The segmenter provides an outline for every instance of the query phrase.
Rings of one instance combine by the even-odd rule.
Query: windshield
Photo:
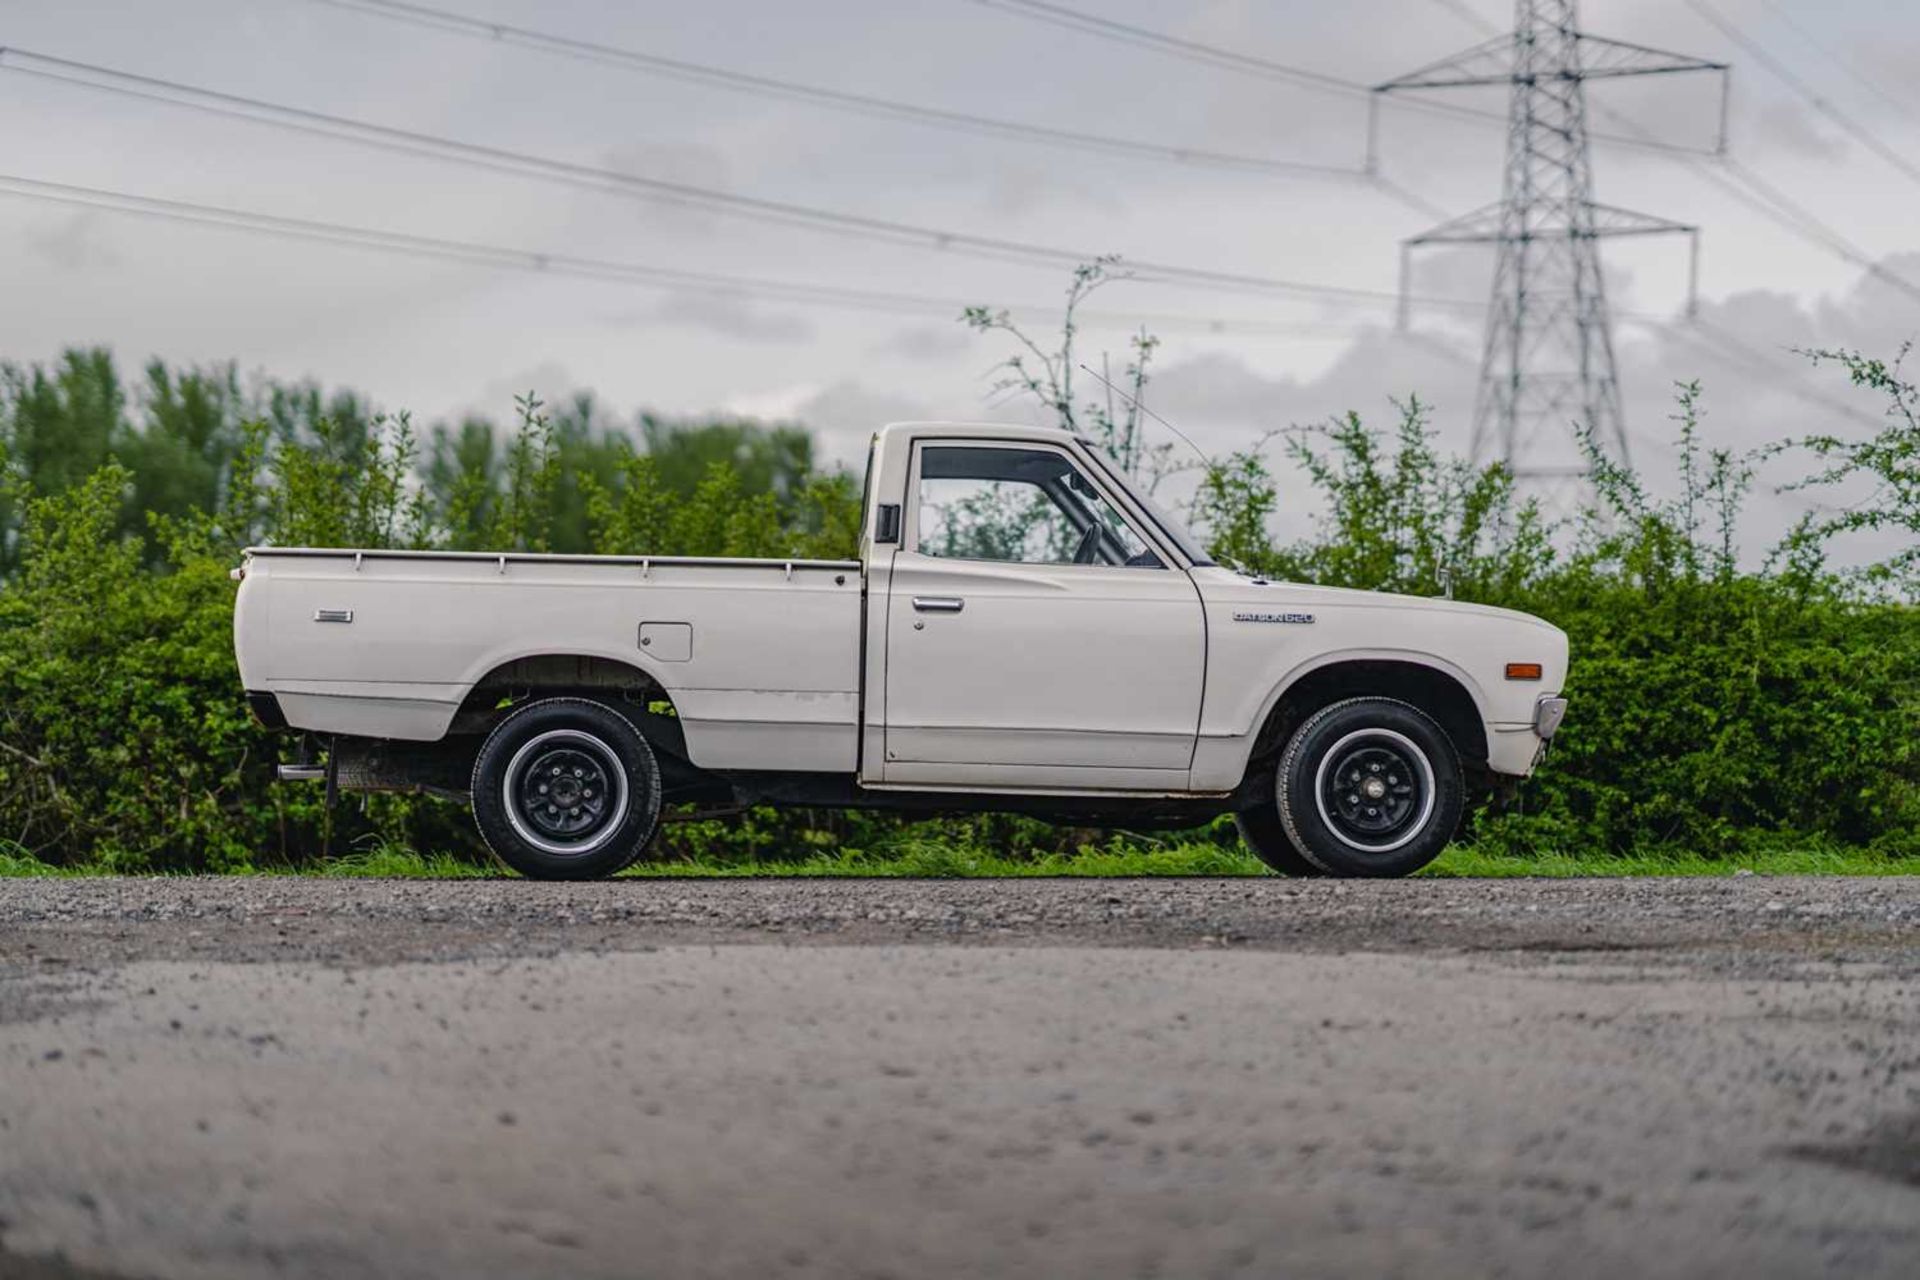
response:
[[[1103,453],[1098,445],[1084,437],[1076,437],[1105,477],[1122,489],[1140,507],[1145,510],[1160,530],[1189,560],[1194,567],[1210,566],[1215,563],[1201,547],[1198,541],[1179,519],[1164,509],[1130,477],[1122,473]]]

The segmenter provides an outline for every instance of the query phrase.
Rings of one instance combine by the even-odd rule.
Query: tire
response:
[[[1457,750],[1440,725],[1413,705],[1387,698],[1363,697],[1336,702],[1313,714],[1296,730],[1281,755],[1276,780],[1276,807],[1280,823],[1296,851],[1327,874],[1342,877],[1397,877],[1411,874],[1435,859],[1456,832],[1464,807],[1466,784]]]
[[[1272,870],[1285,876],[1302,878],[1323,877],[1328,873],[1299,852],[1285,830],[1275,803],[1270,801],[1260,807],[1234,814],[1234,821],[1244,842],[1255,855]]]
[[[579,698],[553,697],[513,710],[488,735],[476,756],[471,783],[472,811],[483,840],[500,860],[526,877],[540,879],[588,879],[610,876],[639,858],[656,831],[661,801],[660,769],[649,743],[626,716],[606,704]]]

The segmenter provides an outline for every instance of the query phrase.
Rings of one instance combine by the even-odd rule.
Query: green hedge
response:
[[[167,510],[146,510],[147,494],[182,492],[132,468],[181,451],[154,447],[147,424],[82,470],[34,470],[21,443],[47,439],[61,401],[42,387],[36,400],[0,395],[0,461],[8,470],[0,533],[0,854],[57,866],[219,871],[309,864],[322,845],[318,789],[273,785],[272,766],[287,743],[249,721],[231,656],[232,567],[248,541],[491,546],[776,555],[851,553],[858,504],[851,477],[821,474],[739,424],[721,424],[725,454],[702,457],[710,427],[655,428],[637,445],[606,429],[560,429],[530,400],[502,449],[419,455],[405,421],[335,420],[317,393],[258,419],[227,403],[214,484]],[[1920,613],[1884,581],[1828,573],[1804,544],[1787,548],[1763,570],[1741,569],[1730,548],[1744,474],[1736,459],[1696,453],[1690,414],[1682,429],[1685,493],[1654,503],[1629,472],[1606,472],[1590,518],[1556,530],[1516,497],[1504,475],[1435,457],[1419,406],[1411,405],[1396,437],[1377,437],[1352,418],[1292,445],[1328,514],[1316,537],[1285,547],[1268,541],[1265,516],[1279,500],[1263,452],[1236,454],[1208,468],[1194,514],[1224,556],[1273,576],[1482,600],[1540,613],[1572,635],[1571,713],[1549,760],[1513,812],[1474,815],[1470,831],[1489,856],[1683,853],[1716,857],[1780,848],[1853,848],[1889,858],[1920,856]],[[943,844],[1036,863],[1112,837],[995,815],[912,828],[880,815],[759,811],[742,819],[683,822],[667,828],[661,853],[715,867],[912,853]],[[478,856],[465,816],[450,804],[376,796],[341,813],[334,848],[382,844]],[[1230,847],[1228,824],[1184,838]]]
[[[1748,460],[1699,446],[1697,387],[1682,387],[1678,417],[1679,493],[1656,501],[1635,474],[1593,452],[1597,493],[1581,515],[1553,527],[1498,468],[1479,470],[1436,456],[1419,402],[1407,404],[1396,438],[1378,437],[1352,416],[1289,446],[1325,502],[1327,513],[1316,537],[1285,548],[1268,543],[1260,514],[1278,502],[1263,455],[1238,453],[1213,469],[1203,487],[1198,511],[1229,557],[1276,578],[1455,597],[1533,612],[1564,628],[1570,636],[1569,714],[1545,766],[1523,790],[1517,813],[1475,816],[1470,833],[1497,851],[1626,854],[1667,850],[1720,856],[1758,848],[1842,845],[1893,855],[1920,854],[1920,612],[1881,574],[1828,572],[1802,526],[1756,570],[1742,568],[1736,552],[1739,518],[1751,475]]]

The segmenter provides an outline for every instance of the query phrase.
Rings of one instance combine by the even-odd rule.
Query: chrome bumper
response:
[[[1564,719],[1568,703],[1564,696],[1546,695],[1537,699],[1533,719],[1534,732],[1545,742],[1552,738]]]

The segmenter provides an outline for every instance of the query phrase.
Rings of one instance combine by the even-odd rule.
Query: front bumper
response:
[[[1543,695],[1536,702],[1532,729],[1539,742],[1529,766],[1529,774],[1543,762],[1547,755],[1551,740],[1563,721],[1568,704],[1566,697],[1555,695]]]
[[[1561,726],[1567,707],[1567,699],[1557,695],[1543,695],[1536,699],[1531,719],[1490,724],[1487,767],[1492,773],[1517,778],[1530,775],[1546,755],[1550,741]]]
[[[1543,695],[1536,702],[1533,719],[1533,729],[1544,743],[1551,740],[1564,718],[1569,701],[1562,695]]]

